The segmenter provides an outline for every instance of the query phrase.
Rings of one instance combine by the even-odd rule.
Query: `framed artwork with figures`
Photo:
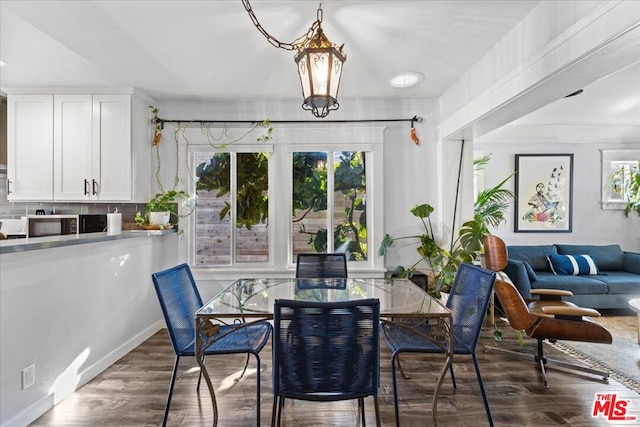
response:
[[[515,183],[515,210],[514,232],[572,232],[573,163],[573,154],[515,154],[515,161],[516,178]]]

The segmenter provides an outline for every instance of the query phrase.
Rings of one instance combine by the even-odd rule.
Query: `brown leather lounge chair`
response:
[[[542,299],[528,302],[524,300],[508,277],[502,272],[495,282],[494,290],[511,327],[524,332],[526,336],[537,340],[537,354],[531,354],[494,347],[485,346],[485,351],[497,352],[527,360],[534,360],[541,368],[545,387],[548,387],[545,367],[582,372],[600,376],[606,383],[610,373],[552,359],[545,358],[543,350],[543,340],[554,342],[558,340],[579,341],[608,344],[612,343],[612,337],[609,331],[591,319],[594,317],[600,317],[600,313],[594,309],[578,307],[560,299],[560,295],[573,295],[567,291],[548,290],[540,292],[552,301]],[[507,250],[503,241],[498,236],[486,235],[484,241],[486,268],[499,273],[507,264]]]

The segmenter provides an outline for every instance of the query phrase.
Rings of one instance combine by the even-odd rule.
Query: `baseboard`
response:
[[[165,326],[161,320],[156,322],[104,357],[91,366],[86,369],[79,374],[80,379],[76,390],[81,387],[101,373],[118,360],[127,354],[148,339]]]
[[[79,373],[79,381],[74,391],[77,390],[101,373],[118,360],[141,344],[165,326],[163,321],[159,320],[120,346],[86,369]],[[68,396],[55,397],[58,402],[54,402],[54,398],[53,394],[49,394],[30,405],[18,414],[5,423],[0,427],[24,427],[29,425],[52,408],[59,402]]]
[[[55,406],[53,402],[54,397],[53,394],[49,394],[30,405],[21,412],[6,422],[2,427],[23,427],[27,426],[37,419],[42,415]]]

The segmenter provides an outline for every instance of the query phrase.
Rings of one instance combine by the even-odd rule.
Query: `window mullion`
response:
[[[335,251],[334,244],[334,228],[335,224],[334,213],[334,192],[335,182],[334,178],[335,166],[334,164],[335,156],[333,152],[329,151],[327,154],[327,227],[327,252],[330,253]]]
[[[231,260],[231,265],[236,265],[237,261],[237,202],[237,153],[233,151],[230,155],[230,196],[229,200],[230,206],[230,228]]]

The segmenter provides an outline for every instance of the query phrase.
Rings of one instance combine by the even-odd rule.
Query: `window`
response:
[[[366,215],[366,182],[365,153],[361,151],[339,151],[337,152],[294,152],[292,156],[292,213],[291,226],[293,259],[298,253],[309,252],[339,252],[347,254],[347,260],[367,261],[368,249]]]
[[[640,158],[640,150],[601,150],[602,164],[602,198],[601,203],[603,209],[624,209],[626,205],[626,189],[630,172],[638,169],[638,162]]]
[[[195,230],[194,236],[195,252],[194,265],[226,265],[249,262],[263,262],[269,260],[268,220],[268,153],[262,152],[237,153],[221,152],[215,153],[195,152],[194,157],[196,183]]]
[[[609,188],[611,200],[615,200],[626,201],[628,198],[627,194],[630,183],[630,179],[632,172],[637,172],[638,168],[638,162],[612,162],[611,165],[610,186]]]

